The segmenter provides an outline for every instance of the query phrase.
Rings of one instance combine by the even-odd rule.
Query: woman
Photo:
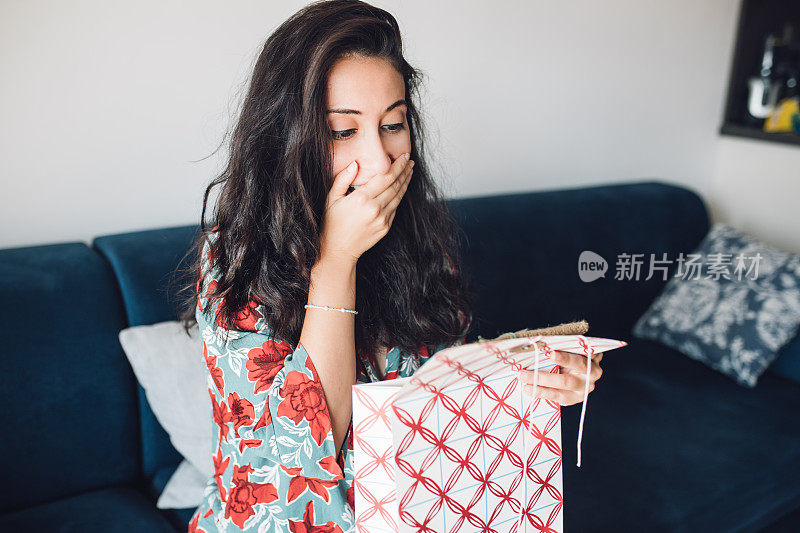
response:
[[[335,0],[308,5],[286,21],[269,37],[259,57],[231,140],[228,167],[205,191],[202,221],[212,187],[221,185],[210,232],[205,226],[196,244],[199,260],[191,288],[195,294],[184,316],[187,331],[197,320],[202,336],[214,422],[214,475],[189,525],[189,531],[347,531],[353,527],[351,385],[411,375],[435,351],[464,342],[472,320],[468,285],[458,268],[458,230],[426,168],[417,94],[420,73],[404,61],[397,20],[385,11],[355,0]],[[583,400],[585,358],[559,353],[562,374],[541,374],[537,395],[568,405]],[[600,373],[599,358],[592,363],[591,390]]]

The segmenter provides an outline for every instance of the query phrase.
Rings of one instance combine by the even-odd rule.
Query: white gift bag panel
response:
[[[391,431],[392,401],[410,378],[399,378],[385,381],[353,385],[353,438],[354,498],[356,527],[358,532],[398,532],[398,511],[395,493],[395,462]]]

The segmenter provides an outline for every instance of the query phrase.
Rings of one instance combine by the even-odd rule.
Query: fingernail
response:
[[[356,164],[356,161],[354,160],[348,165],[347,169],[350,170],[354,169]]]
[[[406,161],[408,161],[410,158],[410,152],[408,152],[403,155],[403,156]]]

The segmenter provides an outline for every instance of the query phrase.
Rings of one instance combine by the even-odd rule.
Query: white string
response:
[[[528,444],[532,439],[530,434],[527,439],[523,432],[523,477],[521,482],[521,486],[524,498],[520,500],[520,506],[517,524],[524,522],[524,515],[527,505],[528,498],[527,495],[527,474],[529,454],[528,449]],[[534,378],[533,391],[529,397],[527,406],[522,417],[522,431],[525,432],[524,420],[528,415],[533,402],[538,385],[538,377],[540,352],[537,342],[543,337],[539,335],[531,340],[534,352]]]
[[[594,350],[590,347],[590,353],[586,353],[586,358],[587,366],[585,380],[584,398],[582,403],[582,407],[577,442],[577,466],[581,467],[581,444],[583,429],[583,427],[589,390],[589,380],[591,367],[592,353]],[[579,338],[586,342],[584,336],[579,335]]]

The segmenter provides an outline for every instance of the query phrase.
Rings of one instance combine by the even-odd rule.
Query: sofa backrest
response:
[[[127,316],[128,326],[146,325],[177,319],[180,313],[178,269],[189,265],[181,262],[199,231],[199,225],[142,231],[97,237],[91,245],[107,260],[116,276]],[[160,469],[177,465],[182,458],[172,445],[166,432],[157,421],[147,401],[143,388],[139,384],[138,389],[142,459],[142,475],[150,480]]]
[[[0,414],[4,435],[0,448],[3,476],[7,485],[0,507],[2,513],[47,502],[78,493],[113,485],[133,483],[139,478],[139,417],[135,393],[136,381],[118,340],[118,333],[127,323],[114,275],[104,260],[82,242],[58,244],[0,250],[0,320],[2,327],[2,370],[0,380],[3,402]]]
[[[475,333],[488,337],[512,330],[541,327],[582,319],[589,322],[589,335],[625,339],[631,337],[630,329],[667,282],[658,272],[646,281],[651,252],[658,259],[676,260],[680,252],[689,253],[698,245],[709,229],[707,210],[698,194],[683,187],[652,181],[451,200],[451,208],[463,231],[464,260],[474,278],[476,299]],[[586,250],[599,254],[609,263],[605,277],[589,282],[582,281],[578,274],[578,257]],[[639,279],[614,279],[619,254],[645,254]],[[673,263],[669,276],[677,266]]]

